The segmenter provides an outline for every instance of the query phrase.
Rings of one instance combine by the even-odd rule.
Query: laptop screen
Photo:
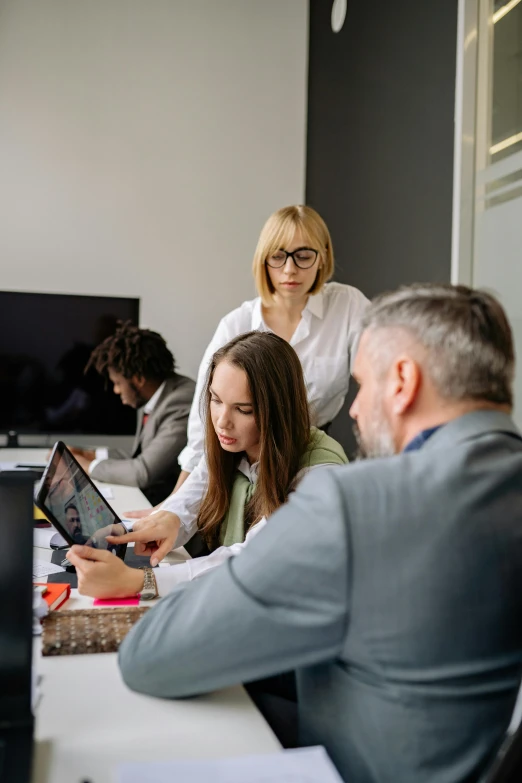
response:
[[[74,543],[91,545],[95,548],[108,549],[123,558],[125,545],[118,546],[107,543],[106,535],[123,535],[125,531],[117,515],[112,510],[102,495],[73,457],[63,443],[57,442],[37,496],[37,501],[52,522],[66,531]]]

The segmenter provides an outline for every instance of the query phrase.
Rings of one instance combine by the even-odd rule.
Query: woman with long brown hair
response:
[[[184,545],[198,529],[212,554],[147,574],[131,569],[102,551],[85,547],[72,549],[69,558],[76,565],[80,592],[99,597],[128,595],[143,591],[145,578],[156,583],[157,594],[164,595],[178,582],[194,578],[239,552],[249,539],[261,529],[270,515],[280,507],[305,473],[320,466],[342,464],[348,461],[341,446],[325,433],[311,426],[307,395],[301,364],[294,350],[285,340],[270,332],[252,332],[236,337],[213,355],[209,368],[202,403],[202,417],[205,422],[205,455],[178,492],[168,498],[159,509],[146,519],[135,523],[133,532],[116,538],[118,542],[135,541],[136,554],[150,554],[153,566],[172,549]]]

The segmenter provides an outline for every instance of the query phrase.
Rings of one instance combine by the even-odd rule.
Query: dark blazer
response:
[[[116,449],[109,449],[109,458],[96,465],[90,475],[94,480],[139,487],[154,506],[170,494],[179,474],[178,455],[187,443],[187,423],[195,387],[195,383],[189,378],[177,374],[166,380],[164,388],[144,427],[142,427],[143,411],[138,411],[138,425],[133,447],[131,453]]]
[[[120,649],[120,667],[126,683],[135,690],[162,697],[184,697],[296,668],[301,739],[304,744],[323,744],[348,783],[472,783],[492,758],[509,724],[522,673],[522,439],[510,417],[494,410],[464,415],[441,428],[415,452],[312,472],[240,555],[203,577],[174,590],[133,627]]]

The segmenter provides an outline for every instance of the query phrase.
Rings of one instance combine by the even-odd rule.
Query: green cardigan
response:
[[[245,541],[244,516],[245,508],[256,489],[256,483],[252,483],[237,469],[234,480],[229,508],[221,527],[220,536],[221,545],[229,546]],[[342,446],[335,440],[319,429],[312,427],[308,446],[301,460],[299,470],[314,466],[325,464],[339,465],[346,464],[348,460]]]

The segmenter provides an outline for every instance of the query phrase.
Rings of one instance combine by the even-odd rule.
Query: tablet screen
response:
[[[122,557],[125,551],[125,545],[108,544],[105,535],[125,534],[119,519],[109,506],[101,494],[63,444],[59,443],[55,448],[42,482],[37,498],[39,504],[43,505],[51,520],[56,522],[67,531],[74,543],[91,545],[96,548],[108,549]]]

